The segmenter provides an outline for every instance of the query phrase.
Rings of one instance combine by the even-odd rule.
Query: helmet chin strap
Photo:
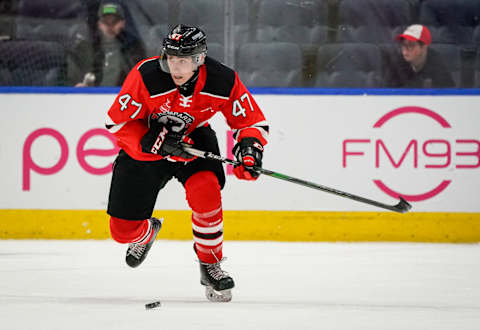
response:
[[[197,68],[194,72],[193,76],[186,82],[183,85],[179,86],[178,86],[180,94],[184,96],[188,96],[193,95],[194,90],[198,77],[199,73],[198,66]]]

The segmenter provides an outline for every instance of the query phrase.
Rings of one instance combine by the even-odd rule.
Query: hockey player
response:
[[[242,165],[234,167],[234,173],[239,179],[256,180],[260,174],[252,168],[262,164],[263,147],[267,142],[268,127],[263,114],[250,93],[239,79],[236,72],[206,55],[207,51],[206,35],[200,28],[178,25],[164,38],[161,54],[141,61],[131,70],[114,102],[107,113],[106,127],[116,138],[121,149],[114,163],[107,211],[110,216],[110,229],[112,238],[121,243],[129,243],[125,260],[129,266],[136,267],[142,263],[151,247],[164,221],[151,217],[158,193],[171,178],[177,179],[184,187],[188,204],[192,210],[192,220],[194,248],[200,264],[201,284],[206,286],[207,299],[215,301],[230,301],[234,280],[221,269],[223,238],[223,224],[221,190],[225,183],[225,174],[221,163],[192,156],[183,150],[182,144],[187,143],[198,149],[220,154],[215,133],[208,123],[209,119],[220,111],[234,132],[236,142],[232,152]]]

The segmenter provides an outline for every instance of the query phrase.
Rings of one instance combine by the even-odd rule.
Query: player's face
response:
[[[407,40],[403,40],[400,45],[402,54],[405,60],[409,63],[416,63],[419,59],[423,57],[424,53],[426,52],[427,46],[415,41]]]
[[[184,57],[179,57],[175,56],[167,55],[167,62],[172,78],[176,85],[180,86],[187,82],[193,75],[196,68],[196,66],[193,61],[192,57],[188,56]]]

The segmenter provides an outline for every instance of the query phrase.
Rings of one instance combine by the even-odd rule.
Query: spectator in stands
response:
[[[92,37],[93,43],[91,51],[84,54],[84,60],[91,59],[91,67],[88,72],[84,72],[83,81],[77,83],[75,87],[96,86],[120,86],[131,69],[139,60],[146,57],[143,43],[138,36],[134,29],[129,29],[128,22],[125,18],[125,13],[123,8],[119,2],[105,2],[100,4],[98,11],[98,18]]]
[[[430,32],[426,26],[416,24],[408,27],[403,33],[396,36],[395,41],[399,43],[402,57],[392,61],[386,72],[386,83],[388,87],[401,88],[448,88],[455,87],[455,83],[449,70],[439,53],[429,48],[432,40]]]

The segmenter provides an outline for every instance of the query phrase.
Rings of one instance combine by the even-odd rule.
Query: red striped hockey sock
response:
[[[187,200],[192,210],[192,225],[194,242],[198,257],[202,262],[209,263],[216,263],[222,259],[223,235],[223,215],[221,201],[220,185],[217,178],[213,172],[207,171],[202,171],[191,176],[185,184],[186,194]]]
[[[110,230],[112,238],[116,241],[120,243],[136,243],[145,244],[149,241],[153,234],[153,229],[149,220],[126,220],[114,217],[110,217]]]

